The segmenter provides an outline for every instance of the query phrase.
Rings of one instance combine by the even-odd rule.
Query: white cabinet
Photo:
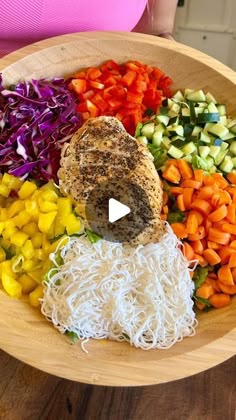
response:
[[[184,6],[177,9],[174,34],[175,39],[180,42],[202,51],[236,70],[236,21],[235,17],[236,13],[236,0],[185,0]]]

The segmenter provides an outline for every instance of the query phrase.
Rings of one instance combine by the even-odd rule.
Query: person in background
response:
[[[32,0],[1,0],[0,27],[0,57],[26,45],[43,39],[62,34],[85,31],[133,31],[169,37],[172,32],[176,8],[177,4],[177,0]]]

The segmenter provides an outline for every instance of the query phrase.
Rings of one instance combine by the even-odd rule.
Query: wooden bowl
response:
[[[56,331],[43,317],[40,312],[21,300],[12,299],[0,290],[0,347],[13,356],[35,367],[52,374],[77,381],[93,384],[119,386],[129,386],[155,384],[175,380],[195,374],[218,364],[234,355],[236,346],[236,300],[234,299],[229,307],[219,310],[198,314],[199,325],[195,336],[184,340],[168,350],[156,350],[144,351],[132,348],[126,343],[117,343],[106,340],[100,341],[91,340],[87,345],[89,353],[85,354],[81,349],[79,344],[71,345],[67,339]],[[61,36],[40,42],[20,50],[0,60],[0,66],[2,70],[5,83],[14,83],[21,79],[27,79],[54,76],[67,76],[82,67],[97,65],[110,58],[123,62],[129,59],[135,59],[158,66],[174,79],[175,88],[188,88],[209,90],[221,102],[227,104],[228,113],[236,115],[236,75],[233,71],[211,58],[184,45],[150,36],[131,33],[85,33]]]

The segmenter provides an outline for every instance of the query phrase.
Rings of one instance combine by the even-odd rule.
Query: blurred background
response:
[[[174,32],[174,38],[178,41],[204,52],[212,56],[236,71],[236,0],[179,0],[176,16]]]

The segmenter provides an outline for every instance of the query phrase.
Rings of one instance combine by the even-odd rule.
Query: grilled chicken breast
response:
[[[116,190],[120,188],[129,199],[127,203],[132,208],[132,217],[128,226],[130,233],[126,236],[132,238],[132,229],[138,226],[144,226],[136,238],[131,242],[145,244],[158,241],[164,233],[164,225],[160,217],[162,206],[162,192],[160,179],[153,163],[153,158],[147,147],[128,134],[119,120],[113,117],[102,116],[88,120],[72,137],[70,143],[63,147],[61,159],[61,167],[58,173],[60,190],[65,194],[71,195],[75,202],[79,203],[81,211],[94,190],[99,185],[106,185],[107,195],[118,199]],[[99,223],[107,223],[100,214]],[[127,230],[127,223],[122,227]]]

